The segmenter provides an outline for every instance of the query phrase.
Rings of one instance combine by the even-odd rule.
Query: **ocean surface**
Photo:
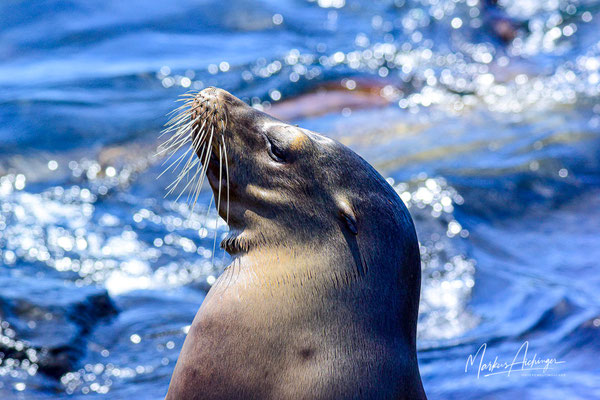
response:
[[[173,175],[158,176],[164,167],[156,151],[159,134],[180,93],[217,85],[260,108],[342,141],[372,163],[398,191],[416,222],[422,251],[423,279],[419,326],[419,363],[429,399],[600,399],[600,2],[583,0],[421,0],[117,1],[5,1],[0,2],[0,399],[162,399],[186,332],[208,289],[228,261],[217,245],[227,229],[212,210],[207,189],[194,209],[176,195],[164,196]]]

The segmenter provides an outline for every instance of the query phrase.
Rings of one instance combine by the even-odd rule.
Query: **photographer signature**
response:
[[[534,372],[534,374],[545,374],[550,370],[554,370],[556,365],[565,363],[565,361],[560,361],[555,358],[544,358],[538,357],[537,352],[532,358],[528,358],[528,352],[529,342],[525,341],[518,350],[511,362],[503,362],[499,361],[497,355],[493,361],[484,361],[487,345],[486,343],[481,345],[475,354],[470,354],[467,359],[465,366],[465,374],[476,362],[479,357],[479,362],[477,366],[477,378],[503,374],[509,376],[515,372]]]

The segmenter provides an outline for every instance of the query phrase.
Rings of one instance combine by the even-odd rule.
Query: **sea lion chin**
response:
[[[408,211],[394,190],[367,162],[345,146],[320,134],[280,121],[251,107],[224,90],[209,88],[189,96],[179,115],[172,120],[174,135],[167,143],[167,150],[174,152],[188,143],[193,154],[184,165],[172,189],[189,174],[193,174],[192,193],[198,195],[204,175],[208,178],[219,214],[230,226],[230,234],[220,245],[234,258],[209,292],[192,324],[176,365],[166,399],[425,399],[417,363],[416,331],[420,286],[420,259],[416,233]]]

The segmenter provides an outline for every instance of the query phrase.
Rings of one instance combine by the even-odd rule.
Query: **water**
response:
[[[163,197],[171,175],[156,179],[162,168],[155,154],[158,134],[179,93],[212,85],[223,87],[254,105],[345,142],[376,166],[402,196],[416,221],[422,250],[424,276],[419,327],[419,358],[425,389],[431,399],[474,398],[600,398],[600,305],[598,276],[600,209],[600,3],[592,1],[430,0],[414,1],[298,0],[251,2],[46,1],[34,3],[8,0],[0,8],[0,397],[9,399],[96,398],[162,399],[187,329],[208,288],[228,259],[213,247],[227,229],[208,208],[210,194],[202,192],[200,204],[192,214],[184,201]],[[487,344],[483,363],[521,361],[527,344],[527,359],[556,359],[550,370],[517,371],[478,369],[483,344]],[[319,87],[330,91],[312,101]],[[467,360],[481,349],[472,366]]]

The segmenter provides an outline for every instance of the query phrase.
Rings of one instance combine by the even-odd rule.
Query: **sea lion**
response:
[[[425,399],[417,362],[416,331],[420,289],[420,257],[416,233],[409,212],[391,186],[364,160],[344,145],[321,135],[283,122],[250,107],[226,91],[215,88],[207,88],[189,98],[172,122],[174,134],[166,148],[172,152],[190,142],[193,152],[178,180],[195,170],[192,193],[200,188],[202,176],[205,172],[214,193],[219,215],[228,222],[230,233],[221,245],[234,259],[209,291],[191,326],[176,364],[166,400],[211,399]],[[184,164],[182,156],[174,161]]]
[[[270,115],[283,120],[293,120],[301,118],[308,118],[343,111],[344,109],[355,110],[369,108],[379,108],[388,106],[392,101],[381,94],[388,83],[382,80],[369,80],[354,78],[350,89],[339,82],[327,82],[317,87],[313,90],[272,104],[267,110]]]

